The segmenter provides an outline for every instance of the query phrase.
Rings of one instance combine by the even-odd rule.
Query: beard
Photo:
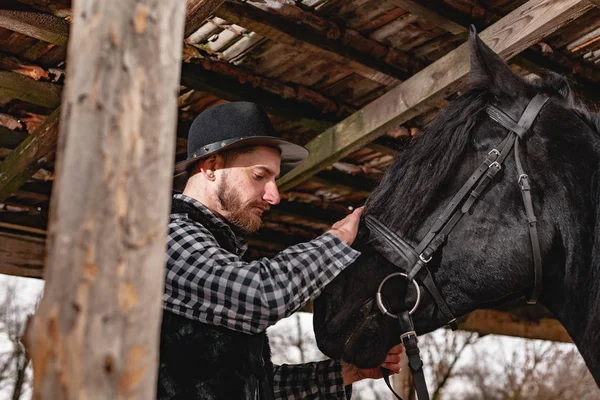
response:
[[[245,233],[251,233],[255,232],[259,229],[262,222],[262,216],[253,211],[255,206],[264,209],[268,209],[269,205],[263,201],[252,201],[244,202],[239,189],[235,185],[229,184],[228,174],[226,172],[217,189],[217,198],[223,211],[228,213],[224,216],[229,222]]]

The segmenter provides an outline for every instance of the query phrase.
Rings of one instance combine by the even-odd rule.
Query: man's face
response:
[[[263,212],[269,209],[271,205],[277,205],[280,200],[279,193],[275,181],[280,171],[280,155],[278,150],[267,147],[255,147],[252,151],[238,155],[222,170],[216,193],[220,208],[219,213],[231,223],[248,233],[257,231],[261,225]]]

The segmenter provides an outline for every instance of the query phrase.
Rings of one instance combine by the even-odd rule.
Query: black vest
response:
[[[157,396],[158,400],[191,400],[195,399],[212,400],[254,400],[258,398],[268,400],[272,398],[272,383],[273,369],[270,360],[270,350],[266,334],[249,335],[217,326],[210,325],[186,318],[164,310],[161,330],[160,357]],[[215,237],[221,246],[227,250],[235,253],[235,241],[223,229],[208,225],[205,217],[192,206],[178,199],[173,199],[172,213],[187,213],[191,219],[203,224]]]

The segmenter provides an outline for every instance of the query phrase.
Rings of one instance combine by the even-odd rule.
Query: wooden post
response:
[[[68,46],[67,79],[63,94],[54,191],[51,201],[45,292],[29,340],[34,369],[34,399],[40,399],[150,399],[155,398],[159,331],[164,270],[166,224],[170,199],[184,18],[186,1],[142,0],[79,0],[74,2],[72,30]]]

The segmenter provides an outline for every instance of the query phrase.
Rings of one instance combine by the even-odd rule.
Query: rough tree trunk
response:
[[[63,94],[61,122],[57,158],[57,176],[51,203],[45,293],[34,321],[30,340],[34,370],[34,399],[155,399],[158,351],[158,341],[164,273],[165,241],[173,160],[184,19],[186,4],[184,0],[75,0],[73,11],[73,21],[68,48],[67,83]]]

